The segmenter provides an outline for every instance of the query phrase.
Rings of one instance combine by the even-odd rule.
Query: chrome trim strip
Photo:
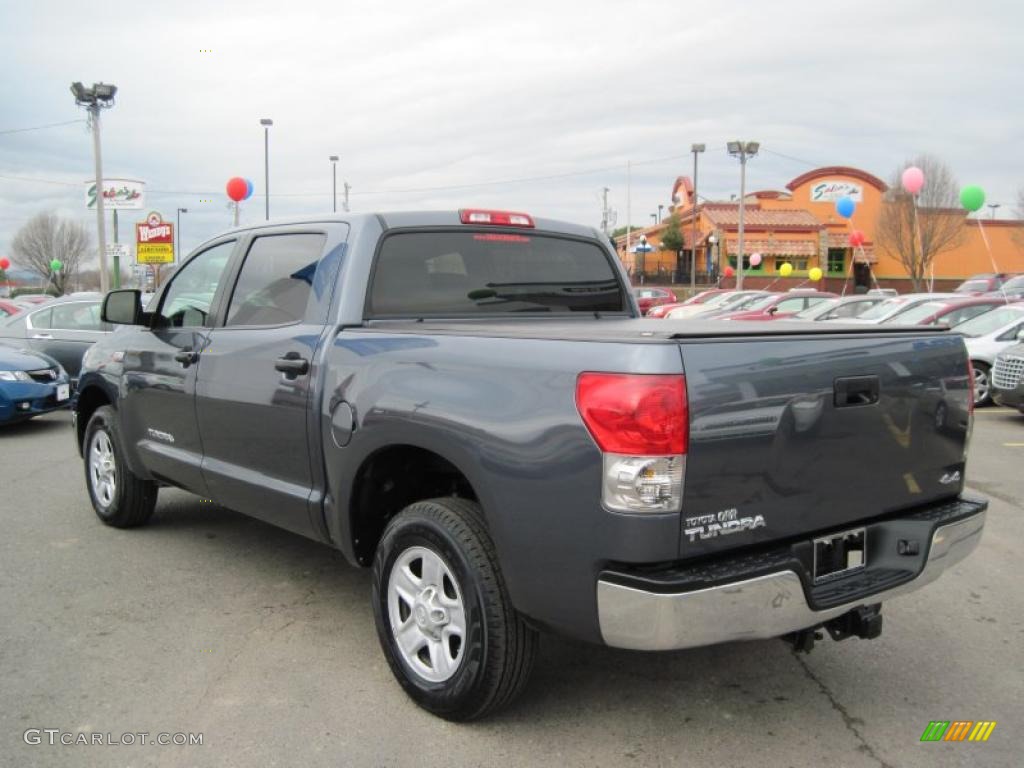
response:
[[[839,606],[822,611],[813,610],[807,602],[801,581],[795,573],[787,570],[742,581],[679,594],[660,594],[598,580],[597,595],[600,630],[605,643],[613,647],[641,650],[671,650],[743,640],[771,638],[810,627],[841,615],[860,605],[881,602],[916,590],[935,580],[945,571],[966,557],[979,543],[987,515],[982,511],[968,518],[937,528],[933,536],[926,564],[918,577],[900,586]]]

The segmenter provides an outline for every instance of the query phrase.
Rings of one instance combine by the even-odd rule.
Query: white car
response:
[[[952,332],[963,335],[974,372],[975,406],[983,406],[991,403],[990,386],[990,373],[997,354],[1007,348],[1017,343],[1018,333],[1024,329],[1024,304],[1016,303],[997,308],[959,324]]]
[[[727,294],[719,294],[725,298],[717,301],[711,300],[703,304],[682,306],[672,310],[666,314],[665,319],[678,319],[699,316],[706,316],[715,313],[737,310],[747,302],[768,295],[768,292],[761,290],[742,290],[740,291],[733,291]]]
[[[860,324],[879,324],[921,303],[937,299],[949,297],[960,297],[960,294],[946,293],[919,293],[915,294],[905,294],[890,298],[878,304],[856,317],[848,320],[844,319],[844,322]],[[899,321],[893,320],[894,323]]]

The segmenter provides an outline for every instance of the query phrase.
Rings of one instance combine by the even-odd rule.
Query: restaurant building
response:
[[[847,292],[877,287],[896,288],[904,293],[912,290],[910,278],[898,255],[877,245],[875,233],[887,185],[875,175],[850,167],[832,166],[812,170],[790,181],[783,191],[759,191],[747,194],[744,207],[744,287],[785,289],[808,281],[808,271],[817,266],[825,273],[820,289]],[[616,239],[618,254],[636,282],[646,282],[689,284],[691,263],[695,263],[697,284],[733,285],[734,279],[722,278],[726,266],[737,267],[739,248],[739,201],[694,203],[692,185],[688,177],[678,177],[672,188],[670,210],[677,215],[685,247],[678,253],[660,248],[668,220],[630,233]],[[982,220],[959,209],[936,213],[962,219],[963,232],[955,246],[938,254],[933,261],[934,290],[948,290],[973,274],[996,272],[1024,273],[1024,220]],[[837,214],[836,201],[849,196],[857,205],[850,220]],[[864,243],[858,247],[850,246],[850,234],[854,229],[864,233]],[[787,261],[794,268],[790,278],[780,278],[778,268]],[[751,254],[761,254],[759,265],[750,265]],[[693,242],[693,218],[696,214],[696,248]],[[644,253],[641,237],[653,250]]]

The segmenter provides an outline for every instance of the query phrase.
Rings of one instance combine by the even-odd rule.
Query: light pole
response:
[[[340,158],[336,155],[332,155],[328,157],[332,165],[332,186],[333,212],[337,213],[337,194],[336,173],[337,163]]]
[[[175,264],[180,266],[181,254],[182,250],[180,246],[182,240],[181,233],[181,213],[188,213],[188,209],[179,207],[176,209],[177,221],[175,240]]]
[[[990,210],[990,218],[995,219],[996,214],[996,210],[1002,205],[999,203],[988,203],[988,207]]]
[[[264,127],[265,135],[265,219],[269,221],[269,127],[273,125],[273,120],[265,118],[260,120],[260,124]]]
[[[110,286],[106,257],[106,242],[100,131],[100,109],[113,107],[117,87],[110,84],[96,83],[90,88],[85,88],[81,82],[76,81],[69,87],[77,105],[85,107],[88,113],[93,135],[95,168],[96,200],[101,291],[105,293],[109,290]],[[120,287],[119,258],[116,253],[114,257],[115,284]]]
[[[661,223],[664,206],[663,204],[658,204],[657,223]]]
[[[698,227],[697,226],[697,204],[698,200],[697,193],[698,154],[705,152],[705,144],[701,143],[695,143],[691,145],[691,151],[694,156],[693,193],[693,197],[691,203],[691,230],[692,234],[691,247],[691,267],[690,271],[691,277],[691,296],[696,294],[696,254]]]
[[[759,142],[729,141],[726,146],[731,155],[740,157],[741,173],[738,218],[738,250],[736,274],[737,278],[736,289],[741,291],[743,283],[744,232],[745,186],[745,170],[747,158],[755,156],[759,149]]]

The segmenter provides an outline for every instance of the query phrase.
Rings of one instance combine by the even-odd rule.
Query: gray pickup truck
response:
[[[419,705],[453,721],[479,717],[510,701],[525,685],[542,629],[622,649],[663,650],[782,636],[806,651],[827,631],[833,639],[879,635],[881,601],[920,588],[966,556],[980,540],[987,503],[961,495],[972,415],[969,366],[963,339],[939,328],[642,320],[608,239],[592,228],[497,211],[454,212],[351,215],[260,225],[227,232],[194,250],[144,311],[137,291],[114,291],[105,298],[103,318],[122,327],[87,352],[74,405],[76,432],[92,506],[103,523],[124,528],[148,521],[161,486],[176,486],[336,548],[354,565],[373,567],[372,599],[381,646],[397,680]]]

